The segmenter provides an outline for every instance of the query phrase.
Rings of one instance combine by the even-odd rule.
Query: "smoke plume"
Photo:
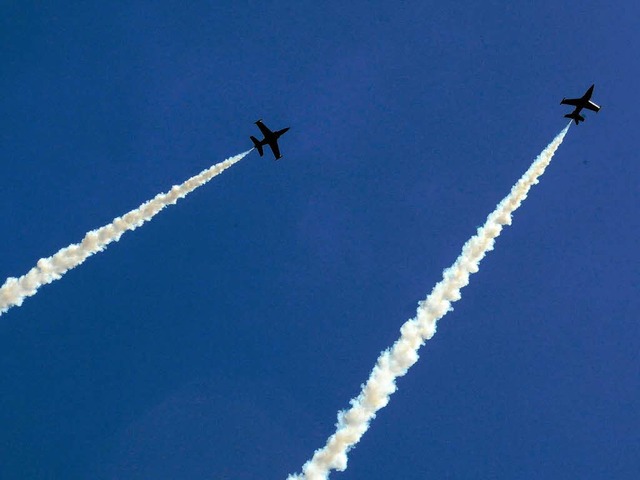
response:
[[[519,207],[531,188],[544,172],[569,129],[570,123],[553,140],[534,161],[530,167],[512,188],[508,196],[502,200],[473,237],[464,244],[460,255],[451,267],[443,271],[443,279],[438,282],[426,299],[419,303],[416,316],[403,324],[400,330],[401,335],[391,348],[381,353],[367,381],[362,387],[360,394],[349,402],[351,406],[348,410],[339,412],[336,432],[330,436],[325,446],[315,451],[313,457],[303,466],[301,474],[290,475],[287,480],[319,480],[327,478],[331,470],[345,471],[347,464],[347,453],[361,438],[368,428],[377,411],[386,406],[396,389],[395,379],[406,374],[409,368],[417,362],[419,348],[435,334],[437,321],[452,309],[451,304],[461,298],[461,289],[468,284],[470,275],[478,271],[480,262],[487,253],[493,249],[495,238],[499,236],[504,226],[512,223],[511,214]]]
[[[40,287],[59,279],[70,270],[81,264],[90,256],[103,250],[111,243],[118,240],[127,231],[134,230],[152,218],[167,206],[173,204],[210,180],[246,156],[251,150],[245,152],[227,159],[192,177],[180,185],[173,186],[169,192],[160,194],[124,215],[116,218],[109,224],[87,233],[80,243],[73,244],[60,250],[51,257],[40,259],[35,266],[26,274],[18,278],[11,277],[7,279],[0,289],[0,315],[13,306],[20,306],[26,297],[34,295]]]

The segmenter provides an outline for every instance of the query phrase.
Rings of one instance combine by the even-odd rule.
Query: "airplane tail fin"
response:
[[[253,143],[255,148],[257,149],[260,156],[263,156],[263,147],[259,141],[253,136],[251,136],[250,139],[251,139]]]
[[[572,113],[564,115],[565,118],[569,118],[575,121],[575,122],[577,126],[580,122],[585,120],[586,119],[582,116],[578,114],[575,114]]]

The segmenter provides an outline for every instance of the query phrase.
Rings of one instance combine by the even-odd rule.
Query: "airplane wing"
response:
[[[269,147],[270,147],[275,157],[275,161],[276,160],[282,157],[281,156],[279,149],[279,147],[277,141],[274,141],[269,143]]]
[[[599,111],[600,107],[598,105],[591,101],[589,101],[585,106],[584,104],[584,108],[597,112]]]
[[[265,137],[272,135],[273,132],[267,127],[262,123],[262,120],[258,120],[258,121],[254,123],[257,125],[261,132]]]
[[[568,99],[564,98],[561,102],[561,104],[564,104],[574,106],[581,106],[582,104],[581,98],[572,99]]]

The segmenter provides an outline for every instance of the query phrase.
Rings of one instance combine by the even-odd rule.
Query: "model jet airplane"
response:
[[[290,127],[285,128],[274,132],[272,131],[262,123],[262,119],[255,122],[258,127],[264,136],[264,139],[260,141],[252,135],[250,138],[261,157],[264,153],[263,148],[264,145],[268,145],[272,151],[276,161],[283,156],[280,153],[278,143],[277,144],[278,138],[288,131]]]
[[[564,116],[565,118],[569,118],[575,121],[576,125],[581,121],[585,121],[585,118],[579,114],[583,108],[597,112],[600,110],[600,106],[599,106],[590,100],[594,89],[594,85],[593,84],[581,98],[569,99],[563,98],[560,104],[564,104],[573,106],[576,108],[572,112]]]

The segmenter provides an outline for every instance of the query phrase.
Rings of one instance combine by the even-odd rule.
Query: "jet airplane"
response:
[[[255,122],[258,127],[265,138],[259,141],[259,140],[253,136],[250,137],[260,156],[264,155],[263,146],[268,145],[272,151],[276,160],[282,157],[279,150],[278,142],[278,138],[288,131],[290,127],[285,128],[277,131],[272,131],[262,123],[262,119]]]
[[[564,98],[560,103],[562,104],[574,106],[575,108],[572,112],[564,116],[565,118],[569,118],[575,121],[576,125],[581,121],[585,121],[585,118],[579,114],[583,108],[597,112],[600,110],[600,106],[599,106],[590,100],[594,89],[594,85],[592,85],[582,97],[573,99],[568,99]]]

